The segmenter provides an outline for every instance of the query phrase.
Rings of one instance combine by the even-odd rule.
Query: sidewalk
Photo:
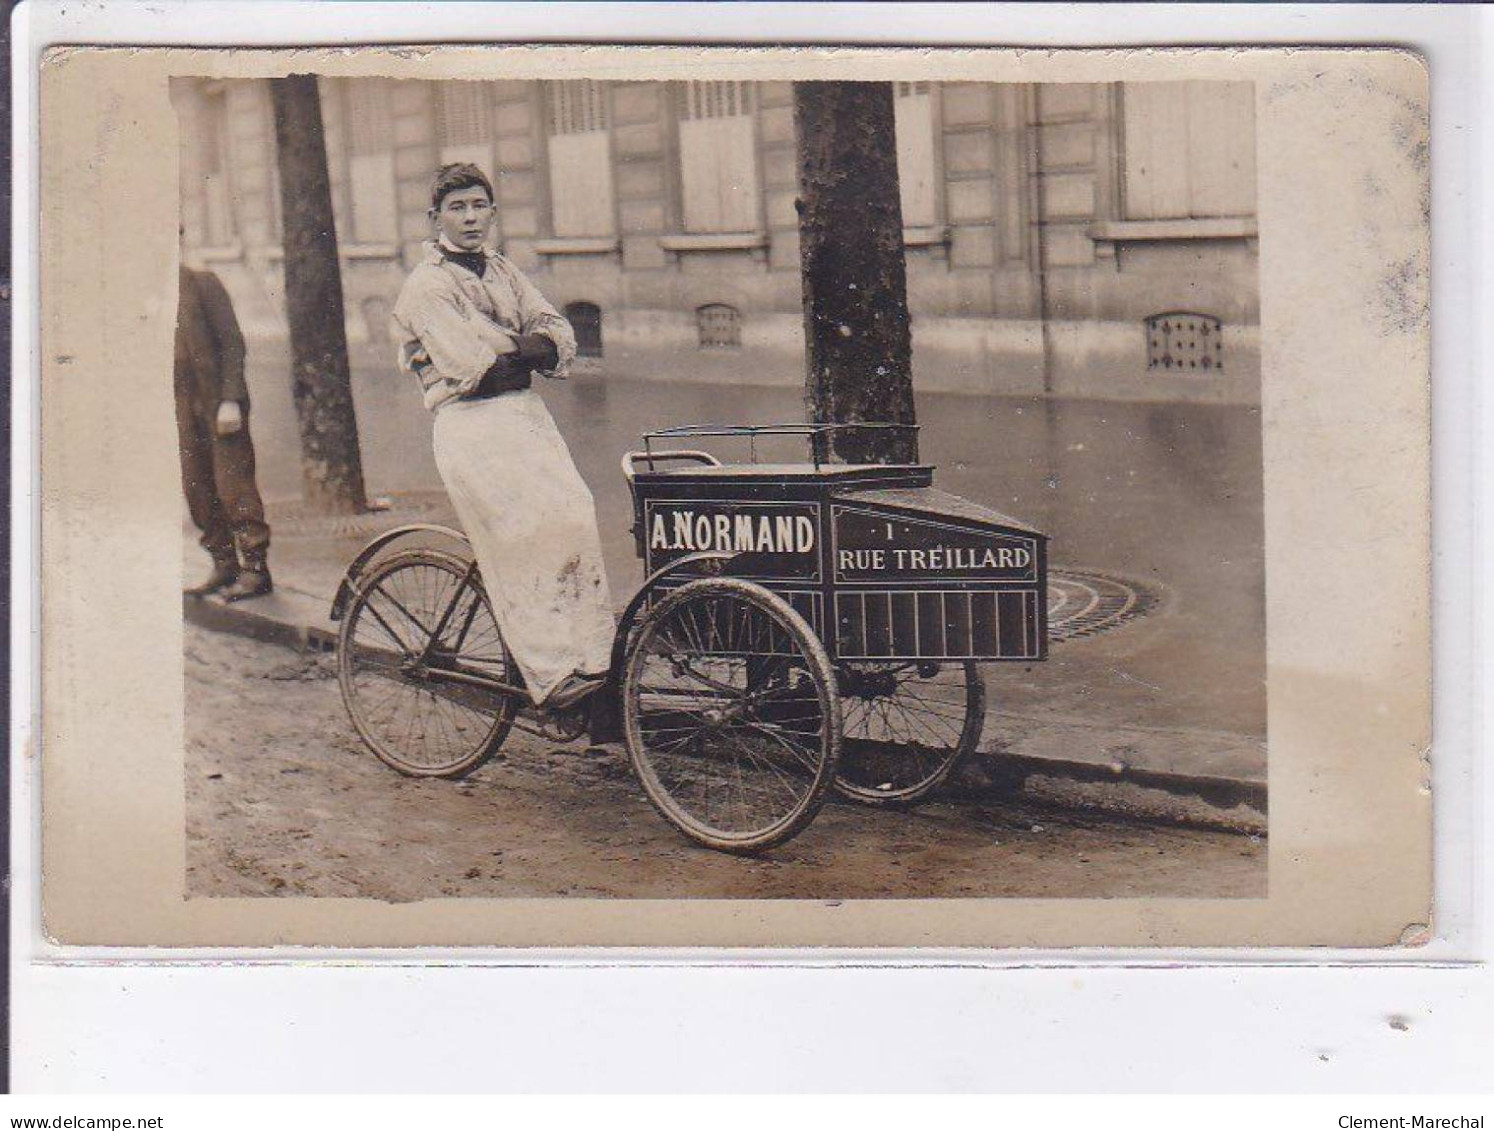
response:
[[[1055,639],[1047,665],[986,667],[989,706],[980,753],[967,768],[964,784],[975,789],[1020,787],[1068,804],[1256,832],[1266,829],[1266,746],[1260,737],[1196,728],[1152,725],[1158,689],[1139,684],[1133,688],[1114,677],[1124,658],[1125,635],[1147,632],[1145,619],[1077,640]],[[184,618],[198,625],[297,649],[332,650],[338,628],[329,615],[332,599],[349,561],[378,532],[414,522],[457,525],[443,492],[413,492],[392,497],[387,511],[346,518],[311,517],[295,504],[271,504],[273,595],[229,605],[213,600],[184,598]],[[605,530],[604,545],[616,602],[625,602],[639,578],[629,539]],[[188,523],[183,530],[184,578],[191,584],[209,566]]]

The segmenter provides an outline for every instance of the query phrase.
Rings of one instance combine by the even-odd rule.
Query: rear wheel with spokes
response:
[[[835,787],[844,795],[867,804],[911,803],[928,796],[951,776],[962,760],[977,748],[983,727],[986,699],[984,682],[976,663],[845,663],[840,671],[843,723],[842,755]]]
[[[750,852],[781,844],[802,830],[815,816],[834,777],[839,750],[840,720],[833,669],[821,641],[786,601],[757,585],[729,577],[690,582],[661,600],[644,618],[629,649],[622,685],[625,732],[631,761],[648,797],[665,818],[696,842],[725,851]]]
[[[358,579],[355,597],[344,616],[339,635],[338,664],[339,683],[348,713],[361,738],[382,761],[404,774],[423,777],[457,777],[470,771],[500,746],[510,730],[518,705],[514,697],[451,678],[449,672],[517,684],[518,676],[475,571],[455,555],[433,550],[414,550],[392,556]]]

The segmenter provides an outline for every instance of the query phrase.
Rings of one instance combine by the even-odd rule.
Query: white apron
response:
[[[482,400],[451,400],[435,411],[434,459],[461,524],[470,540],[498,627],[535,701],[541,703],[560,682],[573,673],[602,673],[608,671],[614,623],[592,497],[539,393],[526,389]]]

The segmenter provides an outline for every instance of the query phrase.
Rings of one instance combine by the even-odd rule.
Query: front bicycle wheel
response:
[[[962,760],[977,748],[983,727],[986,699],[984,681],[975,662],[938,663],[844,663],[840,675],[844,744],[835,788],[846,797],[868,804],[910,803],[927,797],[952,775]]]
[[[514,684],[519,679],[480,583],[460,557],[423,548],[394,555],[358,580],[356,594],[341,623],[338,651],[338,676],[344,702],[356,731],[378,758],[405,775],[419,777],[458,777],[472,770],[504,742],[519,707],[515,697],[442,677],[452,671]]]
[[[840,742],[840,718],[834,670],[818,637],[784,600],[761,587],[739,579],[713,578],[690,582],[661,600],[644,618],[630,647],[622,683],[625,733],[631,761],[647,796],[662,815],[696,843],[728,852],[753,852],[784,843],[804,828],[817,812],[834,777]]]

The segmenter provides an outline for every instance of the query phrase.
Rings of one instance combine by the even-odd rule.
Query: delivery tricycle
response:
[[[1019,521],[935,488],[931,466],[834,463],[820,457],[836,431],[913,425],[796,423],[759,426],[692,425],[651,431],[621,462],[632,495],[632,530],[646,579],[619,617],[609,679],[579,710],[547,711],[534,705],[504,644],[469,546],[460,531],[428,523],[398,527],[375,538],[350,565],[334,599],[340,687],[355,730],[381,760],[408,776],[459,777],[497,751],[515,726],[563,741],[619,731],[642,789],[660,814],[692,841],[727,852],[753,852],[781,844],[808,826],[831,790],[871,805],[910,804],[936,790],[979,743],[987,706],[982,663],[1041,661],[1047,656],[1047,537]],[[804,438],[810,448],[805,462],[758,462],[758,445],[774,437]],[[726,464],[701,446],[708,439],[748,444],[750,459]]]

